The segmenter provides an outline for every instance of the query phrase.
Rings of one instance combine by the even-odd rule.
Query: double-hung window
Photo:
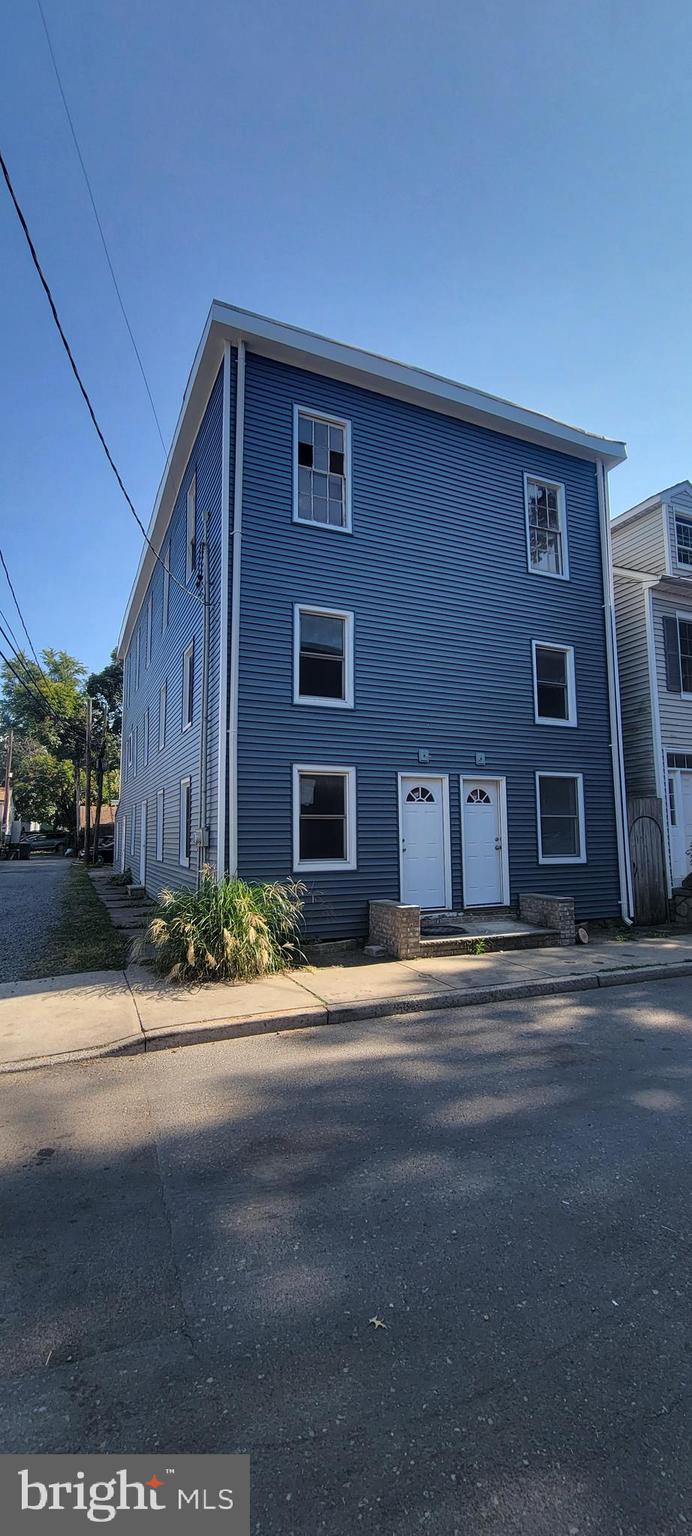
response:
[[[676,553],[677,563],[692,570],[692,519],[676,514],[675,519]]]
[[[188,776],[180,780],[179,829],[179,864],[184,867],[189,867],[191,848],[191,778]]]
[[[679,615],[677,618],[678,630],[681,682],[682,694],[692,695],[692,621]]]
[[[145,660],[145,666],[148,668],[151,662],[152,648],[153,599],[152,593],[150,594],[147,601],[146,620],[146,637]]]
[[[191,642],[186,648],[183,655],[182,700],[182,728],[184,732],[192,725],[193,718],[194,696],[194,642]]]
[[[551,482],[525,475],[524,479],[528,566],[531,572],[566,579],[569,575],[564,487],[561,483]]]
[[[166,722],[167,700],[167,684],[165,680],[161,685],[159,696],[159,750],[164,750],[166,739]]]
[[[155,840],[156,854],[155,854],[157,862],[162,862],[164,854],[164,788],[160,788],[157,792],[156,801],[156,836]]]
[[[189,580],[195,569],[196,557],[196,473],[195,473],[188,488],[186,502],[186,580]]]
[[[576,726],[577,722],[574,659],[574,647],[532,641],[533,659],[534,699],[535,720],[536,724]]]
[[[130,817],[130,843],[129,852],[131,857],[133,857],[135,853],[136,839],[136,806],[133,805]]]
[[[294,703],[353,708],[353,612],[295,604],[294,612]]]
[[[293,516],[296,521],[348,532],[351,525],[350,457],[350,425],[348,421],[294,406],[294,493]]]
[[[149,758],[149,709],[147,708],[144,713],[143,720],[143,767],[148,766]]]
[[[540,864],[563,863],[582,863],[586,861],[583,782],[582,774],[538,772],[536,779],[538,837],[538,856]]]
[[[293,868],[297,871],[326,871],[351,870],[356,868],[356,791],[355,768],[295,765],[293,771]]]

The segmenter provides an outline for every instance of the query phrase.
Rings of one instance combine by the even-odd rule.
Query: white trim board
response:
[[[467,888],[464,827],[465,784],[497,784],[499,789],[498,799],[500,818],[500,834],[502,845],[502,872],[503,890],[500,902],[487,903],[488,906],[509,905],[510,901],[509,849],[506,783],[506,776],[467,774],[460,776],[460,822],[462,865],[462,891],[464,908],[466,908],[466,892]]]
[[[404,878],[403,872],[403,785],[407,782],[414,785],[432,781],[441,785],[443,821],[443,849],[445,900],[444,910],[452,910],[452,891],[451,826],[449,787],[449,775],[432,772],[416,773],[414,769],[397,773],[399,856],[399,901],[403,901]]]

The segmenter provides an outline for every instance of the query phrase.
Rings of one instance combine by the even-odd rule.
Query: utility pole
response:
[[[13,731],[11,728],[8,734],[4,789],[5,793],[3,809],[2,826],[3,841],[7,836],[9,813],[10,793],[12,778],[13,736]]]
[[[85,863],[88,864],[90,851],[91,810],[91,746],[92,724],[92,698],[87,696],[86,746],[85,751],[85,827],[84,850]]]

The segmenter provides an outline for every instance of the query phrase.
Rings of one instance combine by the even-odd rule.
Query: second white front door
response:
[[[400,781],[401,889],[401,902],[428,909],[449,907],[451,903],[449,872],[449,847],[447,781],[441,776],[402,776]]]
[[[505,865],[503,841],[502,780],[484,779],[461,779],[463,858],[463,893],[464,907],[501,905],[509,901],[505,888]]]
[[[140,827],[140,850],[139,883],[143,888],[146,884],[146,858],[147,836],[147,801],[143,800],[141,804]]]

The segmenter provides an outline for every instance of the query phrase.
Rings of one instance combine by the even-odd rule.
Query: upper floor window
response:
[[[351,612],[296,605],[294,611],[294,702],[335,707],[353,707],[353,616]]]
[[[152,631],[153,609],[153,598],[151,593],[148,598],[146,616],[146,637],[145,664],[148,669],[151,661],[152,649]]]
[[[666,684],[668,691],[680,694],[692,696],[692,615],[684,613],[662,615],[662,621]]]
[[[162,863],[164,854],[164,787],[158,789],[156,799],[156,827],[155,846],[156,850],[155,855],[157,861]]]
[[[293,516],[295,521],[310,523],[343,531],[350,531],[351,519],[350,492],[350,424],[342,419],[333,418],[294,406],[294,495]]]
[[[583,779],[581,774],[549,773],[537,772],[536,778],[538,825],[538,851],[539,863],[583,863],[586,859],[584,819]]]
[[[196,473],[194,473],[188,489],[186,507],[186,581],[190,578],[195,569],[196,557]]]
[[[676,514],[675,519],[676,547],[676,555],[678,564],[688,566],[692,572],[692,520]]]
[[[180,780],[179,825],[179,862],[182,867],[189,867],[190,862],[191,844],[191,778],[188,776]]]
[[[530,572],[567,579],[569,573],[568,560],[564,485],[546,481],[525,475],[525,500],[528,561]]]
[[[143,720],[143,766],[147,767],[149,759],[149,709],[147,708],[144,713]]]
[[[191,642],[184,652],[183,661],[182,706],[182,729],[185,730],[192,725],[194,696],[194,642]]]
[[[162,610],[162,629],[165,630],[169,621],[170,585],[171,553],[171,545],[169,539],[164,556],[163,581]]]
[[[141,639],[141,625],[135,637],[134,654],[134,688],[135,692],[139,688],[140,678],[140,661]]]
[[[536,724],[576,726],[577,722],[574,665],[574,649],[570,646],[544,644],[533,640],[534,707]]]
[[[159,695],[159,750],[163,750],[165,746],[166,736],[167,689],[167,684],[165,680],[161,685]]]

